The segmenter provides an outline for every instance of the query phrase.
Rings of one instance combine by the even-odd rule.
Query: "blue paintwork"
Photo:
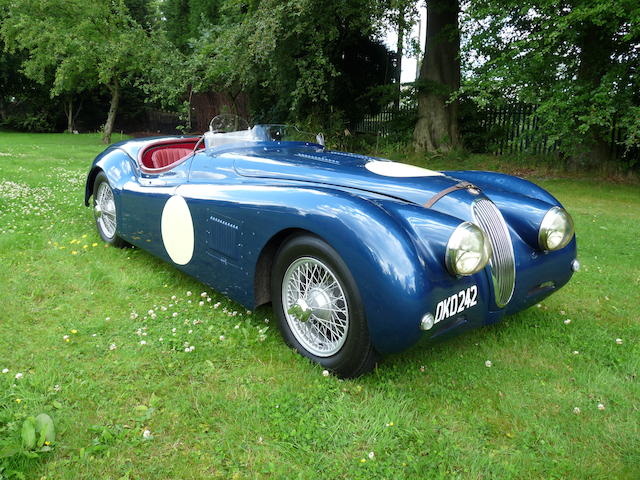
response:
[[[171,263],[162,241],[160,227],[162,210],[167,199],[176,194],[185,198],[192,215],[195,231],[195,252],[190,263],[177,267],[252,309],[256,304],[255,279],[257,261],[268,242],[282,232],[292,229],[311,231],[333,246],[344,260],[358,284],[374,346],[383,354],[404,350],[424,335],[434,337],[494,322],[534,304],[565,284],[572,277],[571,262],[577,256],[575,239],[559,252],[543,253],[537,245],[537,230],[546,211],[559,202],[547,192],[524,179],[488,172],[444,172],[443,176],[396,178],[373,174],[363,167],[371,157],[329,151],[317,144],[296,142],[265,142],[228,145],[201,151],[169,172],[154,175],[142,174],[136,160],[139,151],[155,139],[144,139],[114,144],[94,160],[85,190],[88,203],[96,172],[104,171],[113,187],[118,213],[118,234],[127,241]],[[512,300],[502,310],[494,304],[489,268],[469,277],[455,278],[444,267],[444,253],[449,236],[462,221],[471,221],[470,203],[479,196],[460,189],[444,197],[429,210],[421,206],[436,193],[463,180],[472,182],[499,207],[507,221],[516,257],[516,285]],[[475,284],[478,288],[478,304],[459,315],[439,323],[427,333],[418,328],[424,313],[434,313],[437,302]],[[553,281],[556,288],[538,289],[539,284]]]

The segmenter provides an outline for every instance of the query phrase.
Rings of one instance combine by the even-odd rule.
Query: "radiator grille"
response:
[[[475,221],[490,239],[493,250],[493,254],[490,263],[496,303],[498,307],[502,308],[509,302],[513,294],[515,283],[515,267],[513,247],[507,226],[499,210],[489,199],[479,199],[473,203],[473,215]]]

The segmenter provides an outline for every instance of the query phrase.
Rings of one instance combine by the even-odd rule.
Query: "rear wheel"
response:
[[[374,368],[378,357],[371,343],[364,311],[356,284],[346,265],[335,250],[320,238],[310,235],[298,235],[286,242],[279,250],[272,273],[272,292],[273,306],[279,320],[279,327],[286,342],[304,356],[320,364],[343,378],[360,376]]]
[[[101,171],[96,177],[93,190],[93,206],[96,225],[99,234],[103,241],[117,247],[123,247],[128,244],[117,235],[117,213],[113,191],[105,174]]]

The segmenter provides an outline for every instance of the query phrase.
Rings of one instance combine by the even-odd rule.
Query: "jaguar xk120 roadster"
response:
[[[556,198],[531,182],[513,176],[483,171],[436,171],[363,155],[328,150],[320,134],[314,141],[303,141],[284,125],[257,125],[253,127],[213,128],[203,136],[136,139],[111,145],[93,161],[86,183],[86,204],[93,206],[98,231],[103,240],[114,245],[132,244],[161,258],[249,308],[272,302],[284,340],[302,354],[342,377],[354,377],[371,370],[381,355],[402,350],[426,336],[432,338],[492,323],[535,304],[567,283],[578,267],[573,221]]]

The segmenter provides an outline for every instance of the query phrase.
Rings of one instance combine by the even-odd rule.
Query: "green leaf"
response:
[[[2,449],[0,449],[0,459],[4,458],[8,458],[13,456],[19,452],[21,450],[17,447],[13,446],[11,447],[6,447]]]
[[[45,441],[51,443],[55,442],[56,435],[53,421],[50,416],[44,413],[40,413],[35,419],[35,423],[36,429],[40,433],[41,437],[41,443],[39,446],[43,445]]]
[[[28,417],[23,423],[21,432],[22,444],[26,450],[30,450],[34,448],[36,444],[36,436],[35,419],[32,417]]]

